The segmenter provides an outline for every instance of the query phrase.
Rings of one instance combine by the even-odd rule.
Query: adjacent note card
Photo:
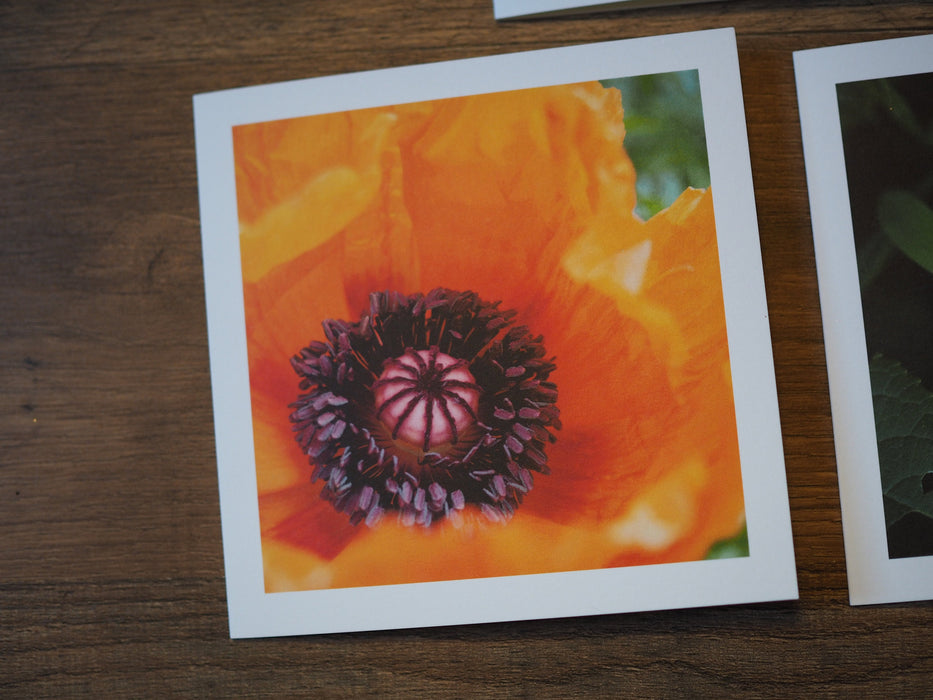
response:
[[[564,14],[644,8],[701,3],[710,0],[493,0],[494,15],[496,19],[507,19],[523,17],[535,17]]]
[[[801,51],[794,54],[829,377],[851,604],[865,604],[933,598],[933,127],[933,35]]]
[[[230,630],[232,637],[287,635],[573,616],[795,598],[796,582],[770,340],[734,32],[724,29],[319,78],[199,95],[194,100],[207,307]]]

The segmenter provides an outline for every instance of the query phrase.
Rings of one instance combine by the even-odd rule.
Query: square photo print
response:
[[[795,54],[832,401],[851,603],[855,604],[933,598],[933,164],[933,35],[813,50]]]
[[[727,30],[348,75],[197,96],[196,115],[207,293],[228,593],[233,637],[491,621],[738,602],[796,595],[767,325],[759,268],[747,151],[714,153],[721,131],[742,115],[733,35]],[[714,204],[717,181],[741,186]],[[660,63],[648,49],[673,48]]]

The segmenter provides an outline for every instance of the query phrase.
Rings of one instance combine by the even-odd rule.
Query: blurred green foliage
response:
[[[705,188],[710,184],[708,160],[698,70],[686,71],[621,78],[601,81],[604,86],[617,88],[621,91],[626,131],[624,145],[636,168],[638,204],[635,211],[645,220],[668,206],[688,187]]]
[[[705,559],[719,559],[749,556],[749,545],[748,541],[747,528],[743,527],[739,533],[731,538],[720,540],[713,544],[707,554]]]
[[[887,239],[907,257],[933,275],[933,210],[915,194],[901,190],[891,189],[882,194],[879,201],[878,217],[881,228]]]

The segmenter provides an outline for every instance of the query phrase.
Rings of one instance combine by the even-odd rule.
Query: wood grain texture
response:
[[[848,607],[829,400],[791,53],[799,49],[932,32],[933,6],[920,1],[747,0],[559,19],[495,23],[490,0],[316,0],[309,2],[32,2],[0,2],[0,695],[13,697],[200,695],[426,696],[919,697],[933,693],[933,605],[922,603],[856,608]],[[193,93],[271,81],[721,26],[736,27],[757,199],[801,596],[799,602],[476,626],[236,642],[228,640],[209,378],[191,104]]]

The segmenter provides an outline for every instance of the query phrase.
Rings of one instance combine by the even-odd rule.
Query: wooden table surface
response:
[[[927,602],[852,609],[848,604],[829,399],[792,62],[793,50],[932,32],[933,6],[919,1],[746,0],[558,19],[495,23],[490,0],[313,0],[309,2],[30,2],[0,2],[0,696],[25,697],[89,694],[128,697],[157,695],[392,696],[560,695],[699,697],[919,697],[933,693],[933,606]],[[240,641],[228,638],[209,374],[191,101],[193,93],[305,77],[722,26],[736,27],[756,191],[800,588],[797,602],[431,629]]]

